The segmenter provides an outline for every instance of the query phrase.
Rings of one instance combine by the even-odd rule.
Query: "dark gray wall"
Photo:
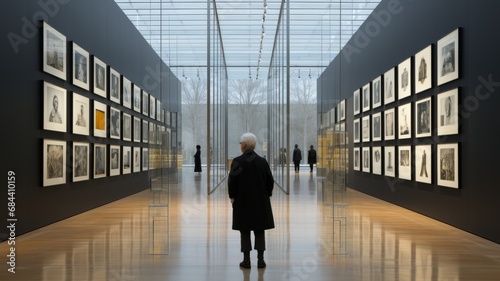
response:
[[[485,0],[474,1],[434,0],[383,0],[363,25],[318,80],[319,98],[318,112],[327,112],[341,100],[346,98],[347,124],[349,140],[353,139],[352,126],[353,119],[352,96],[354,91],[429,45],[433,44],[433,85],[431,89],[405,99],[402,103],[413,102],[429,96],[433,96],[433,128],[436,128],[436,94],[459,87],[460,119],[459,134],[442,138],[431,138],[363,143],[355,146],[385,146],[414,145],[424,143],[433,144],[434,153],[437,143],[459,143],[460,158],[459,179],[460,189],[438,186],[435,169],[437,155],[433,156],[433,185],[425,184],[355,171],[350,162],[348,184],[352,188],[415,211],[499,243],[500,239],[500,225],[491,219],[500,212],[498,180],[500,149],[497,143],[499,134],[495,123],[500,115],[500,67],[498,61],[498,51],[500,47],[500,38],[494,31],[499,25],[497,20],[500,2]],[[457,28],[460,28],[460,68],[459,79],[440,86],[436,82],[436,46],[438,40]],[[372,110],[359,116],[376,113],[400,105],[397,100],[395,103]],[[351,157],[354,147],[352,140],[348,151]],[[493,82],[486,86],[484,80]]]
[[[42,112],[43,80],[68,90],[68,120],[71,120],[71,92],[74,91],[89,98],[113,106],[132,115],[139,116],[136,112],[72,85],[71,81],[71,45],[73,41],[93,55],[97,57],[149,93],[162,101],[166,109],[174,112],[180,110],[180,83],[133,25],[113,0],[88,0],[84,1],[52,0],[47,1],[17,0],[3,2],[1,14],[2,22],[0,29],[2,39],[0,43],[2,62],[1,84],[2,88],[2,144],[3,152],[1,170],[5,177],[9,170],[16,173],[16,234],[19,235],[54,222],[113,201],[148,188],[148,172],[143,172],[97,179],[80,182],[71,183],[71,150],[73,141],[78,141],[143,147],[148,145],[111,139],[74,135],[68,122],[67,134],[43,130]],[[68,46],[68,77],[66,82],[42,71],[42,18],[66,37]],[[42,187],[42,147],[43,139],[67,140],[67,184],[46,187]],[[0,220],[6,222],[7,188],[0,195],[2,209]],[[8,37],[16,33],[19,44],[12,44]],[[6,229],[0,231],[0,240],[4,240]]]

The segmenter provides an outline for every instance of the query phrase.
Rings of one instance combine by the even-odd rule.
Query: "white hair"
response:
[[[240,141],[246,144],[247,147],[251,149],[255,149],[257,141],[257,139],[255,135],[249,132],[242,135]]]

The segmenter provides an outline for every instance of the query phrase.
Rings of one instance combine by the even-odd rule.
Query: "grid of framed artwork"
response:
[[[68,83],[51,83],[43,81],[43,129],[58,132],[97,137],[98,138],[88,138],[89,142],[69,141],[50,139],[43,139],[43,186],[48,186],[66,183],[66,167],[71,170],[73,182],[139,172],[149,170],[148,152],[143,146],[149,142],[149,129],[165,128],[165,105],[124,76],[116,69],[110,66],[74,42],[70,45],[72,50],[70,57],[66,53],[67,37],[43,21],[43,71],[65,81],[69,75],[69,81],[80,89],[78,93],[72,89],[60,87]],[[93,159],[93,165],[89,162]]]
[[[448,143],[439,136],[459,135],[459,89],[430,91],[433,87],[433,72],[437,77],[436,86],[458,79],[459,59],[458,55],[459,41],[459,28],[437,41],[437,60],[433,64],[433,44],[427,46],[412,57],[408,58],[353,92],[354,113],[353,126],[353,170],[418,182],[454,188],[459,188],[459,143]],[[436,180],[433,182],[433,171]]]

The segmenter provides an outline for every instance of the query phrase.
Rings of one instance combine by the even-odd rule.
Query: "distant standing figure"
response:
[[[196,145],[196,148],[197,150],[194,156],[195,160],[195,165],[194,172],[198,172],[200,173],[202,172],[201,165],[201,147],[200,145]]]
[[[295,170],[295,172],[298,172],[299,170],[300,161],[302,160],[301,151],[298,147],[298,146],[296,143],[295,146],[293,153],[293,159]]]
[[[310,167],[310,172],[313,172],[313,165],[317,163],[317,156],[316,152],[311,144],[310,149],[308,152],[308,163]]]

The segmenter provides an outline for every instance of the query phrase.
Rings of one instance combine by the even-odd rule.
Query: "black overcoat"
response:
[[[233,159],[231,166],[231,170],[228,179],[228,189],[229,197],[234,199],[233,208],[233,220],[232,229],[237,230],[263,230],[275,228],[272,209],[270,200],[274,185],[274,180],[269,166],[266,160],[258,155],[252,150],[246,150],[243,154]]]
[[[195,163],[194,172],[202,172],[201,163],[201,151],[199,150],[197,150],[194,156]]]

